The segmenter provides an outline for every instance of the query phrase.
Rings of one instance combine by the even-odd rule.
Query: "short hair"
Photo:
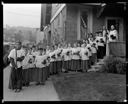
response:
[[[33,45],[32,48],[36,48],[37,47]]]
[[[23,44],[19,41],[14,42],[21,45]]]

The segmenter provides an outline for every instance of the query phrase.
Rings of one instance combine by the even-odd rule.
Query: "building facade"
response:
[[[102,29],[102,25],[103,27],[105,25],[109,30],[111,25],[115,25],[119,33],[119,41],[124,41],[125,39],[126,30],[126,26],[123,15],[124,9],[123,10],[124,6],[123,4],[114,5],[114,6],[109,4],[109,5],[102,6],[101,3],[84,3],[80,4],[52,4],[51,16],[50,25],[51,30],[51,34],[49,37],[51,41],[51,43],[60,42],[64,41],[68,43],[70,42],[71,43],[75,42],[78,40],[84,39],[87,38],[88,35],[86,34],[90,33],[94,33]],[[117,11],[118,9],[118,13]]]
[[[126,37],[126,24],[124,16],[125,12],[126,12],[125,9],[124,3],[117,3],[113,4],[107,3],[108,4],[96,3],[88,3],[70,4],[61,4],[57,3],[59,4],[49,4],[49,9],[46,10],[47,6],[43,4],[42,5],[43,11],[42,9],[41,16],[41,26],[45,27],[45,29],[43,28],[46,40],[47,40],[47,44],[54,44],[64,42],[69,43],[73,43],[77,41],[78,40],[86,39],[88,37],[88,33],[94,33],[102,29],[102,26],[106,26],[109,30],[111,25],[114,25],[118,31],[119,35],[119,41],[125,41]],[[46,12],[49,11],[48,13]],[[50,14],[51,12],[51,16]],[[46,20],[47,18],[47,22]]]

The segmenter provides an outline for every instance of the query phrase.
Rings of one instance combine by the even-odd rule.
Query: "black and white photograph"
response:
[[[128,29],[126,28],[128,25],[126,21],[126,2],[102,3],[38,3],[32,4],[26,3],[2,3],[3,9],[3,97],[2,102],[11,101],[108,101],[123,102],[127,102],[126,91],[126,67],[128,62],[126,56],[126,34]]]

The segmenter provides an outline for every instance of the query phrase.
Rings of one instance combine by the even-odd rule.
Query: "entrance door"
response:
[[[111,25],[115,25],[114,26],[119,33],[119,20],[117,19],[108,19],[107,22],[107,27],[109,31],[111,27]]]
[[[107,17],[106,20],[106,26],[108,30],[110,30],[111,25],[115,25],[114,26],[118,32],[119,36],[118,34],[119,37],[119,41],[120,39],[122,42],[123,38],[123,19],[121,18],[111,17]]]

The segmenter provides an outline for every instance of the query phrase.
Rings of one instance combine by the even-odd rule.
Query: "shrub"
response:
[[[126,67],[125,60],[123,58],[111,56],[107,56],[106,58],[105,56],[104,63],[101,67],[101,70],[99,71],[104,72],[112,73],[125,74],[126,72]]]

